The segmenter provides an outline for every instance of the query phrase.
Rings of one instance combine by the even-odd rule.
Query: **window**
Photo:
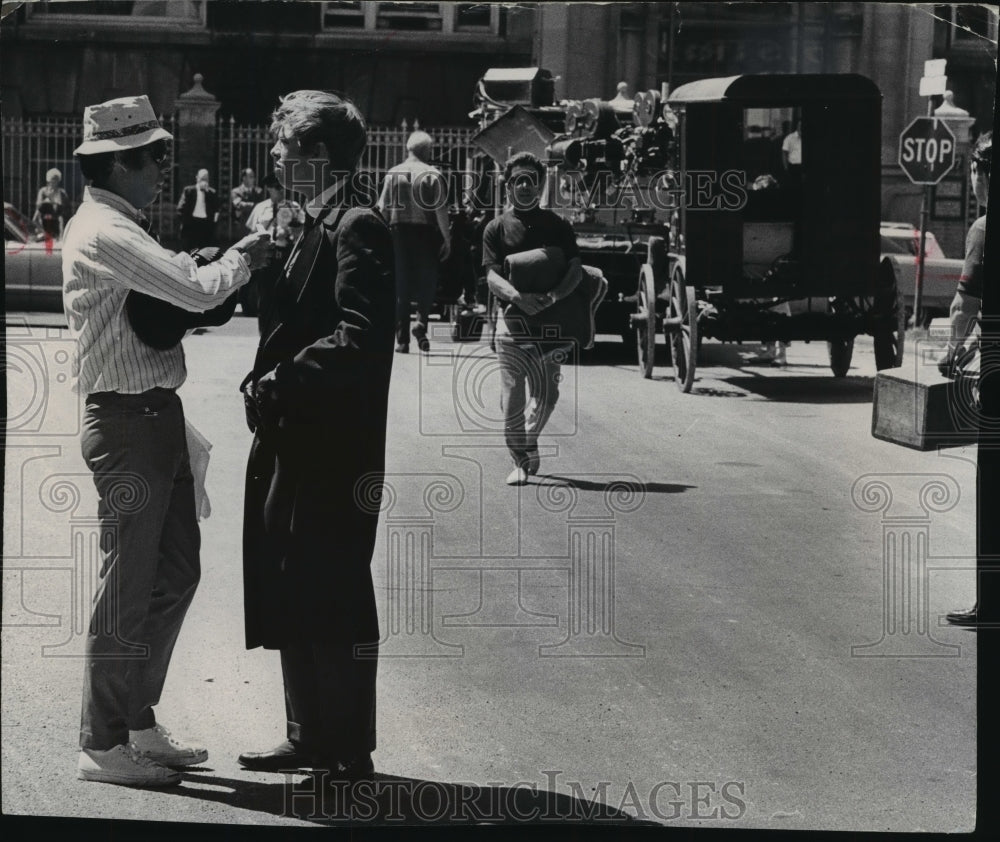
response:
[[[983,4],[981,5],[938,5],[934,7],[935,23],[935,50],[942,51],[952,48],[966,49],[984,45],[995,47],[998,35],[998,17],[996,8]]]
[[[361,0],[361,2],[323,2],[321,17],[324,31],[383,31],[450,34],[457,33],[482,34],[499,34],[501,27],[501,9],[498,3],[478,3],[376,2]]]
[[[276,34],[291,33],[313,33],[317,31],[317,6],[309,2],[234,2],[230,0],[212,0],[207,5],[207,28],[220,32],[239,34],[272,33]]]
[[[442,29],[443,19],[439,3],[405,2],[379,2],[376,20],[376,28],[384,29],[433,31]]]
[[[98,21],[105,20],[116,23],[125,16],[136,22],[159,22],[204,24],[206,0],[84,0],[80,2],[65,0],[41,0],[41,2],[29,4],[32,17],[71,18],[75,19],[86,18]]]
[[[359,2],[325,2],[323,10],[323,28],[365,29],[366,25],[366,13],[363,7],[370,4]]]
[[[955,8],[955,22],[956,28],[954,34],[955,40],[978,40],[977,35],[981,38],[990,38],[990,11],[986,6],[972,5],[960,5]]]
[[[490,31],[494,26],[494,18],[498,10],[497,6],[486,3],[457,3],[455,9],[454,30],[459,31]]]

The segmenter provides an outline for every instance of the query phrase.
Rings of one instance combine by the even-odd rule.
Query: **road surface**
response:
[[[376,767],[388,792],[358,823],[639,821],[671,826],[952,832],[970,830],[975,823],[976,634],[943,625],[943,612],[974,600],[975,448],[919,453],[870,437],[874,364],[870,340],[859,337],[849,377],[832,378],[823,344],[792,344],[784,370],[761,365],[753,347],[705,343],[694,392],[682,396],[665,365],[644,381],[616,339],[600,345],[584,365],[565,367],[561,401],[542,440],[542,471],[526,488],[503,484],[510,467],[498,433],[496,360],[483,345],[458,345],[432,334],[432,354],[397,355],[393,374],[387,478],[380,543],[373,560],[382,627]],[[86,550],[73,537],[92,535],[96,501],[78,447],[78,405],[68,389],[65,332],[34,326],[8,336],[9,433],[6,456],[3,663],[3,809],[4,813],[241,824],[306,825],[328,820],[291,796],[302,778],[247,772],[235,762],[239,751],[266,748],[285,737],[278,653],[243,647],[240,537],[245,459],[250,441],[237,388],[256,347],[256,320],[241,318],[185,340],[190,378],[180,391],[190,420],[213,444],[206,485],[213,513],[203,523],[202,582],[178,643],[157,717],[175,731],[205,740],[211,758],[171,791],[136,791],[74,779],[88,574]]]

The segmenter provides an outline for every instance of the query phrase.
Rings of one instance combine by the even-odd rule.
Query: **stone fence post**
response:
[[[216,144],[216,115],[220,107],[219,101],[202,86],[204,75],[197,73],[193,76],[194,83],[192,88],[178,97],[174,104],[177,121],[177,135],[174,140],[175,170],[175,195],[179,197],[183,187],[194,183],[198,169],[205,168],[209,170],[211,184],[224,200],[223,207],[228,207],[228,185],[221,185],[219,181],[221,174],[216,172],[218,159]]]

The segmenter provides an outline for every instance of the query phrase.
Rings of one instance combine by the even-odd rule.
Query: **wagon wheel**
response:
[[[685,284],[683,272],[680,266],[675,266],[671,275],[668,307],[665,329],[668,333],[676,384],[683,393],[690,393],[694,381],[698,343],[697,304],[694,288]]]
[[[876,367],[880,371],[886,369],[898,367],[902,365],[907,317],[903,298],[893,279],[891,316],[886,316],[886,326],[872,334]]]
[[[638,281],[637,310],[633,318],[635,327],[639,372],[644,379],[651,378],[654,365],[656,332],[656,303],[654,273],[653,267],[647,263],[641,267]]]

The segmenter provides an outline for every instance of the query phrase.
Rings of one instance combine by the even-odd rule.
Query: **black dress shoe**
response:
[[[318,760],[315,767],[315,775],[323,777],[324,783],[331,785],[342,783],[352,784],[361,781],[372,781],[374,776],[374,766],[370,752],[347,760]]]
[[[978,608],[979,607],[975,606],[971,609],[954,611],[946,613],[946,620],[951,624],[961,626],[977,626],[979,621]]]
[[[255,771],[269,771],[273,772],[294,770],[303,767],[313,767],[316,761],[315,757],[301,746],[288,740],[270,750],[261,752],[246,752],[238,756],[238,761],[243,767]]]

